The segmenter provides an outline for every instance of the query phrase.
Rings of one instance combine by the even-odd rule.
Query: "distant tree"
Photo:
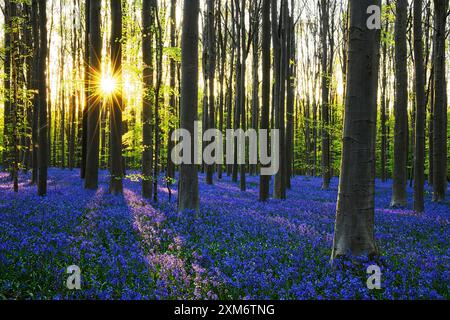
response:
[[[46,9],[47,0],[38,0],[39,10],[39,34],[40,38],[39,51],[39,68],[38,72],[39,104],[39,133],[38,160],[39,165],[38,180],[38,196],[44,196],[47,194],[48,159],[48,138],[47,131],[48,127],[47,108],[47,79],[46,74],[47,50],[47,14]]]
[[[198,118],[198,78],[199,58],[198,54],[199,32],[198,28],[199,10],[199,0],[193,0],[188,2],[184,2],[183,9],[183,28],[181,45],[182,46],[181,94],[180,127],[186,130],[194,137],[194,123]],[[182,212],[186,210],[199,210],[198,177],[197,168],[195,164],[181,164],[180,169],[178,205],[178,211]],[[196,155],[194,153],[194,145],[193,142],[191,152],[193,160]]]
[[[336,220],[332,258],[348,255],[346,254],[371,256],[378,254],[374,233],[375,166],[376,125],[377,121],[377,96],[379,65],[380,37],[380,30],[370,30],[367,26],[367,8],[372,5],[381,6],[381,0],[350,0],[350,13],[349,36],[347,90],[345,113],[341,175],[336,215]]]
[[[448,1],[434,0],[435,13],[434,58],[434,88],[433,133],[433,201],[438,202],[445,201],[447,185],[447,105],[446,90],[447,86],[446,77],[446,64],[445,60],[446,54],[446,38],[447,34],[446,27],[448,5]]]
[[[112,72],[117,84],[112,99],[110,114],[110,119],[111,163],[110,174],[111,176],[109,190],[112,194],[123,194],[123,185],[122,178],[123,174],[122,161],[122,85],[122,0],[111,0],[111,18],[112,22],[111,27],[111,50]]]
[[[98,90],[100,83],[102,48],[102,39],[100,26],[101,24],[101,0],[90,0],[90,39],[89,43],[90,47],[89,62],[90,69],[89,106],[87,116],[87,150],[86,167],[85,188],[93,190],[98,188],[99,153],[99,147],[100,137],[99,132],[100,122],[100,113],[102,102],[98,95]]]
[[[407,205],[407,169],[408,147],[408,113],[407,109],[408,103],[408,82],[407,59],[407,26],[408,4],[408,0],[398,0],[396,3],[395,42],[395,52],[396,98],[394,110],[395,114],[394,145],[394,162],[393,185],[393,191],[391,205],[393,207],[403,207]]]

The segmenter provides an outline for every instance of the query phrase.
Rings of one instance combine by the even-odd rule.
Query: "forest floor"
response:
[[[248,177],[249,192],[242,193],[227,177],[210,187],[204,184],[204,176],[200,176],[201,213],[176,214],[176,186],[170,203],[167,188],[160,187],[160,204],[152,205],[140,197],[140,183],[135,179],[126,180],[123,198],[107,194],[107,173],[102,171],[100,189],[96,192],[83,190],[78,171],[50,169],[48,195],[45,199],[36,197],[36,187],[28,185],[29,176],[21,176],[20,192],[15,195],[5,173],[0,173],[0,299],[265,299],[450,299],[450,204],[431,204],[431,194],[427,187],[425,214],[417,215],[410,209],[389,209],[391,183],[376,182],[376,236],[382,255],[376,262],[382,270],[381,290],[368,290],[366,269],[373,261],[343,261],[331,267],[330,262],[338,180],[333,178],[330,191],[321,191],[320,179],[300,177],[294,179],[286,201],[271,200],[267,203],[258,202],[258,177]],[[77,265],[81,268],[82,286],[81,291],[69,291],[66,286],[67,266]],[[412,203],[412,192],[409,188],[410,207]]]

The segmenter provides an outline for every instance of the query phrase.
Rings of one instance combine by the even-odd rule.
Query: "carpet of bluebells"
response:
[[[21,175],[19,193],[15,195],[6,173],[0,173],[0,299],[366,299],[450,299],[450,203],[433,204],[427,187],[425,214],[417,215],[410,209],[389,209],[391,183],[376,182],[376,234],[382,257],[375,262],[353,259],[338,262],[331,267],[330,260],[338,180],[334,179],[329,191],[321,191],[320,179],[300,177],[294,179],[286,201],[271,200],[267,203],[258,202],[258,177],[249,177],[249,190],[243,194],[228,178],[207,187],[200,175],[201,212],[176,213],[176,186],[170,201],[168,189],[161,183],[159,204],[152,204],[142,198],[138,179],[126,179],[124,195],[117,197],[107,194],[108,173],[102,172],[100,188],[96,192],[84,190],[78,173],[53,169],[49,173],[48,197],[36,197],[36,187],[29,185],[29,176]],[[382,290],[367,290],[367,266],[374,263],[380,265],[382,273]],[[79,265],[82,273],[82,291],[68,291],[66,268],[71,265]],[[411,206],[413,193],[409,190]]]

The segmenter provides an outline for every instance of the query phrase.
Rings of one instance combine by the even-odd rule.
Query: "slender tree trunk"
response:
[[[446,120],[447,116],[446,91],[446,64],[445,60],[446,56],[446,26],[448,5],[448,1],[434,0],[435,14],[435,39],[434,48],[435,54],[434,59],[434,88],[435,92],[434,99],[433,122],[433,201],[438,202],[445,202],[447,185],[447,152],[446,148],[447,130],[447,124]]]
[[[350,0],[349,59],[347,83],[347,96],[346,100],[341,175],[337,207],[337,213],[332,258],[349,254],[373,256],[379,253],[375,242],[374,231],[375,168],[376,132],[377,112],[377,96],[380,42],[381,30],[369,30],[367,26],[366,15],[367,8],[371,5],[381,6],[381,0]]]
[[[246,60],[247,56],[246,39],[245,11],[246,5],[246,0],[242,0],[241,3],[240,13],[241,47],[241,68],[240,81],[239,108],[241,120],[238,116],[237,121],[241,123],[240,127],[244,132],[246,129],[246,90],[245,86],[246,76]],[[246,162],[246,157],[244,153],[244,163],[240,165],[240,191],[246,191],[246,171],[247,167]]]
[[[155,96],[155,124],[154,128],[155,136],[155,150],[153,174],[153,201],[158,203],[158,183],[159,169],[160,147],[160,107],[164,105],[164,99],[163,95],[161,95],[162,77],[163,68],[162,64],[163,54],[163,33],[158,10],[156,5],[155,7],[156,25],[156,44],[157,52],[156,56],[157,66],[157,76]]]
[[[39,103],[39,96],[37,93],[39,86],[38,78],[39,74],[39,31],[38,8],[38,4],[37,0],[32,0],[32,12],[31,17],[33,45],[33,60],[31,89],[37,92],[33,96],[33,114],[32,137],[32,175],[31,184],[36,184],[38,179],[38,146],[39,142],[38,139]]]
[[[293,175],[294,149],[294,106],[295,102],[294,89],[295,84],[294,81],[294,75],[295,47],[296,49],[295,40],[295,34],[293,17],[289,15],[287,23],[287,38],[288,44],[286,69],[287,89],[287,112],[286,119],[287,119],[286,132],[286,187],[291,190],[291,179]],[[292,12],[294,12],[294,2],[291,0],[291,4]]]
[[[11,18],[10,14],[11,8],[11,0],[5,0],[4,9],[4,43],[5,47],[4,68],[4,90],[5,94],[4,111],[3,144],[2,162],[4,170],[10,170],[10,157],[9,153],[11,140],[10,142],[11,134],[10,136],[11,128],[11,30]]]
[[[19,30],[18,9],[16,1],[12,1],[10,4],[11,24],[12,27],[11,32],[11,78],[12,94],[10,95],[11,99],[10,109],[11,125],[11,175],[13,183],[14,192],[18,193],[19,150],[19,137],[18,126],[19,104],[20,104],[19,97],[19,79],[20,59],[20,52],[19,45],[20,45]]]
[[[86,171],[85,184],[86,189],[96,190],[98,187],[99,151],[100,134],[99,130],[100,124],[100,113],[102,104],[101,100],[98,96],[99,79],[93,79],[91,78],[89,89],[90,96],[89,107],[87,116],[88,120],[87,145]],[[90,51],[89,64],[91,72],[96,75],[101,75],[101,70],[102,42],[100,26],[101,22],[101,0],[90,0]]]
[[[76,98],[78,89],[76,84],[73,84],[71,90],[71,105],[69,109],[70,115],[70,125],[68,162],[69,170],[73,170],[75,166],[75,150],[76,128],[77,124],[76,117],[77,103]],[[75,76],[78,76],[77,69],[77,50],[78,50],[76,38],[77,37],[76,32],[76,9],[77,5],[76,1],[73,1],[72,16],[73,14],[72,21],[73,25],[72,32],[72,71]]]
[[[274,198],[279,199],[286,199],[285,186],[285,175],[284,171],[285,157],[284,113],[285,95],[285,79],[284,75],[285,57],[285,52],[286,48],[285,43],[283,21],[284,21],[285,13],[286,1],[284,0],[282,2],[280,14],[281,16],[280,23],[278,23],[277,2],[276,0],[272,0],[272,35],[274,55],[274,59],[275,85],[273,98],[274,102],[274,121],[275,129],[279,130],[280,141],[279,150],[279,170],[275,177],[274,190]]]
[[[48,151],[47,144],[48,140],[47,131],[48,122],[47,113],[47,92],[46,73],[47,51],[47,19],[46,8],[47,0],[38,0],[39,8],[39,32],[40,36],[39,57],[38,83],[39,89],[39,135],[38,158],[39,165],[38,180],[38,196],[45,196],[47,192],[47,182],[48,160]]]
[[[60,86],[61,91],[60,94],[60,101],[61,119],[60,123],[61,125],[60,132],[60,136],[61,160],[60,167],[65,170],[65,128],[66,130],[65,121],[65,83],[64,79],[65,57],[65,38],[64,33],[65,32],[61,31],[61,40],[60,63]],[[62,12],[63,2],[64,1],[60,0],[60,6],[61,10],[60,15],[60,24],[63,31],[65,29],[64,22],[64,16]]]
[[[396,68],[396,86],[395,119],[394,160],[393,191],[391,205],[393,207],[403,207],[407,205],[407,169],[408,147],[408,115],[407,111],[408,101],[408,83],[407,60],[407,24],[408,4],[408,0],[398,0],[396,4],[395,41],[396,40],[395,52]]]
[[[253,19],[252,24],[253,28],[252,51],[253,49],[252,70],[252,77],[253,81],[252,88],[252,101],[251,124],[251,128],[258,131],[258,125],[260,109],[259,81],[260,51],[260,28],[261,24],[260,19],[260,3],[255,1],[252,5],[252,9],[253,13],[252,15]],[[250,165],[250,175],[257,175],[257,165]]]
[[[143,73],[144,85],[143,110],[142,114],[143,128],[143,152],[142,157],[143,169],[142,194],[146,199],[151,199],[153,195],[152,171],[153,169],[153,110],[155,103],[154,74],[153,56],[152,41],[153,37],[152,32],[152,26],[154,25],[156,1],[154,0],[144,0],[142,12],[143,14],[143,55],[144,69]]]
[[[271,77],[270,78],[271,58],[270,46],[271,36],[270,5],[270,0],[263,0],[262,5],[262,81],[262,97],[261,120],[260,129],[268,131],[270,126],[270,119],[269,121],[270,113]],[[260,201],[267,201],[269,197],[270,176],[260,175]],[[269,145],[269,139],[267,136],[266,145]]]
[[[170,59],[170,72],[170,86],[171,90],[170,97],[170,108],[169,131],[168,141],[167,160],[167,178],[175,178],[175,166],[171,158],[171,153],[174,146],[172,139],[172,135],[176,126],[175,123],[175,119],[177,107],[176,102],[176,62],[174,59]],[[177,46],[176,35],[176,0],[171,0],[170,23],[170,43],[173,48]]]
[[[195,140],[194,131],[194,125],[198,118],[198,58],[198,54],[199,32],[198,28],[199,10],[199,0],[194,0],[184,3],[183,8],[182,55],[181,103],[180,122],[180,127],[188,131]],[[194,145],[192,142],[191,155],[192,155],[191,164],[182,164],[180,168],[180,173],[178,203],[178,211],[183,212],[186,210],[199,210],[198,179],[197,168],[193,161],[196,155],[194,153]]]
[[[416,144],[415,148],[414,165],[414,210],[417,212],[424,212],[424,178],[425,142],[426,101],[425,90],[425,74],[423,48],[422,15],[423,4],[422,0],[415,0],[414,5],[414,45],[415,67],[416,110],[415,137]]]
[[[90,9],[91,1],[85,1],[85,44],[84,61],[85,67],[84,74],[85,78],[84,93],[85,103],[82,116],[82,143],[81,166],[80,175],[83,180],[86,176],[86,168],[88,137],[88,113],[90,100],[89,96],[90,96],[89,88],[90,84],[89,55],[90,49]]]
[[[326,190],[329,188],[331,168],[330,167],[330,141],[329,128],[330,124],[329,117],[329,89],[330,77],[328,65],[329,64],[328,57],[328,43],[329,21],[329,0],[321,0],[321,18],[322,22],[321,31],[322,55],[322,107],[321,109],[322,121],[322,189]]]
[[[110,128],[111,154],[110,176],[111,174],[109,189],[110,193],[115,195],[123,193],[123,185],[122,178],[123,174],[122,161],[122,79],[122,4],[121,0],[111,0],[111,50],[112,72],[118,84],[113,94],[110,113]]]
[[[214,82],[216,66],[216,51],[215,46],[216,46],[215,23],[215,13],[214,0],[207,0],[207,38],[208,59],[207,63],[208,65],[208,78],[209,100],[208,104],[209,110],[208,110],[207,129],[211,129],[215,128],[215,86]],[[206,183],[209,185],[213,185],[214,165],[207,165],[206,170],[207,168]]]
[[[388,65],[387,46],[387,42],[383,41],[382,47],[383,67],[382,71],[381,96],[381,162],[381,178],[383,182],[386,182],[387,178],[386,170],[387,162],[387,114],[388,105],[387,104],[388,99],[387,94],[388,79],[387,70]],[[389,22],[385,22],[385,32],[387,33],[389,30]]]

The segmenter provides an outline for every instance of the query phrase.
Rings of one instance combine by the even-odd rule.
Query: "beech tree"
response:
[[[38,133],[39,135],[38,158],[39,165],[38,178],[38,192],[39,196],[45,196],[47,193],[48,159],[48,151],[47,144],[48,140],[47,131],[48,120],[47,115],[47,79],[46,74],[47,52],[47,13],[46,0],[38,0],[39,19],[39,33],[40,37],[39,50],[39,68],[38,72],[39,104],[39,129]]]
[[[391,205],[393,207],[403,207],[407,205],[407,169],[408,147],[408,113],[407,109],[408,103],[408,83],[407,60],[407,24],[408,4],[408,0],[397,0],[396,5],[395,40],[396,44],[395,48],[396,86],[395,103],[394,107],[395,115],[394,148],[394,161],[393,184],[393,191]]]
[[[349,27],[349,35],[347,89],[347,95],[345,107],[345,116],[341,173],[337,206],[332,258],[348,255],[377,255],[378,251],[374,235],[375,165],[376,130],[377,116],[377,103],[380,41],[381,31],[376,29],[372,30],[368,28],[367,19],[368,19],[367,8],[372,5],[381,6],[381,0],[349,0],[349,7],[350,18]]]
[[[434,0],[435,15],[434,54],[434,97],[433,120],[433,201],[437,202],[441,202],[445,201],[447,185],[447,99],[446,65],[445,61],[446,53],[446,44],[447,30],[446,26],[448,5],[448,1],[444,1]]]
[[[100,134],[99,129],[100,125],[99,121],[102,102],[99,96],[99,92],[101,72],[102,40],[100,27],[101,21],[101,0],[90,0],[90,26],[89,43],[90,47],[89,60],[90,71],[89,82],[89,101],[87,113],[87,148],[86,167],[85,188],[94,190],[98,188],[99,153]]]
[[[123,190],[122,178],[123,174],[122,161],[122,5],[121,0],[111,0],[111,17],[112,21],[111,38],[111,55],[112,73],[117,82],[116,87],[113,93],[111,104],[110,118],[111,146],[111,167],[110,190],[111,194],[121,194]]]
[[[198,118],[198,113],[197,108],[198,98],[199,56],[198,52],[199,34],[198,22],[199,16],[199,0],[193,0],[188,2],[185,1],[183,7],[183,27],[181,44],[182,50],[181,85],[180,128],[185,129],[194,137],[194,125]],[[183,212],[186,210],[199,210],[198,178],[197,167],[191,160],[191,164],[181,164],[180,169],[178,205],[178,211]],[[192,143],[191,155],[193,160],[196,155],[194,153],[194,144]]]
[[[415,143],[414,168],[414,210],[418,212],[424,212],[424,181],[425,169],[424,165],[425,157],[425,131],[426,109],[425,82],[425,69],[424,64],[423,41],[422,20],[423,0],[414,0],[414,45],[415,67],[415,79],[416,101]]]
[[[268,130],[270,125],[270,107],[271,85],[271,79],[270,75],[271,61],[270,45],[271,37],[270,4],[270,0],[263,0],[262,5],[262,81],[262,94],[261,117],[260,129],[264,130]],[[260,201],[266,201],[269,197],[269,191],[270,177],[262,175],[260,177]],[[266,144],[269,145],[269,138],[267,138]]]
[[[143,47],[142,45],[144,66],[143,75],[144,90],[143,93],[143,110],[142,114],[143,130],[143,143],[142,166],[143,181],[142,182],[142,193],[145,198],[151,199],[153,195],[153,184],[152,180],[153,164],[153,114],[152,109],[154,108],[155,100],[154,76],[153,51],[152,47],[153,33],[152,28],[154,25],[156,2],[155,0],[144,0],[143,3],[142,15],[143,35]]]

